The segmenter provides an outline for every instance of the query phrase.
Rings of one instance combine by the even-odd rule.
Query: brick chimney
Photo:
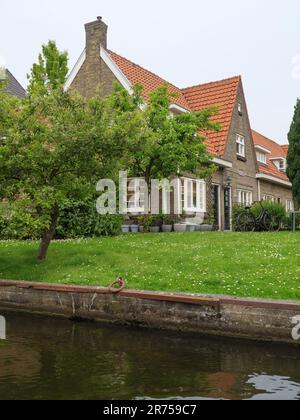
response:
[[[100,48],[101,44],[107,50],[107,34],[108,26],[102,21],[102,17],[98,16],[96,21],[90,22],[85,25],[86,35],[86,57],[89,58],[99,56],[100,52]]]

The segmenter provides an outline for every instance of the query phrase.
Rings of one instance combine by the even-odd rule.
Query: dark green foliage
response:
[[[263,208],[268,211],[269,214],[279,220],[283,220],[286,216],[286,211],[283,205],[282,204],[269,201],[266,201],[262,203]],[[261,207],[260,203],[256,203],[252,206],[251,210],[253,213],[255,217],[259,217],[262,211],[262,207]]]
[[[246,207],[241,205],[234,205],[232,211],[232,226],[234,231],[238,230],[237,229],[237,222],[239,215],[245,211],[246,211]]]
[[[73,202],[68,202],[61,208],[57,231],[56,238],[61,239],[70,239],[83,237],[117,236],[116,235],[120,234],[121,229],[122,219],[119,215],[112,215],[100,216],[96,210],[96,200],[91,201]]]
[[[111,215],[101,216],[97,213],[95,204],[96,200],[91,201],[68,202],[60,208],[60,217],[58,221],[58,226],[56,230],[55,239],[72,239],[88,237],[115,236],[119,234],[121,229],[122,218],[118,215]],[[43,226],[40,222],[40,218],[28,207],[25,211],[23,204],[22,207],[17,203],[9,205],[3,204],[0,207],[0,240],[39,240],[43,230]]]
[[[261,215],[262,211],[262,207],[276,220],[285,223],[287,219],[287,214],[285,209],[283,205],[279,203],[275,203],[270,201],[266,201],[261,204],[260,203],[256,203],[251,207],[251,211],[255,218],[257,218]],[[233,230],[237,231],[237,222],[239,215],[247,210],[245,206],[239,205],[233,206],[232,218]],[[259,227],[263,230],[265,229],[262,226]]]
[[[290,131],[288,135],[289,145],[289,150],[287,162],[288,167],[287,169],[287,173],[290,179],[293,184],[293,189],[294,195],[299,204],[300,200],[300,100],[298,99],[295,107],[295,111],[293,121],[291,125]]]

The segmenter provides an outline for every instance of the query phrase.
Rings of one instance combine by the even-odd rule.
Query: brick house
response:
[[[214,119],[221,124],[222,128],[220,132],[206,132],[206,146],[219,170],[206,182],[205,190],[192,184],[196,181],[191,178],[182,180],[182,188],[187,191],[195,191],[195,195],[204,193],[205,197],[195,199],[194,207],[196,213],[204,210],[213,219],[216,226],[222,230],[231,230],[232,209],[235,204],[251,204],[255,201],[266,199],[281,202],[290,210],[293,206],[292,186],[285,173],[285,165],[288,146],[282,146],[251,130],[241,76],[224,80],[182,89],[169,83],[150,71],[111,51],[107,47],[107,26],[99,16],[96,21],[86,24],[86,46],[70,74],[66,83],[66,89],[72,88],[85,97],[91,97],[98,88],[103,95],[109,95],[112,91],[113,82],[117,81],[130,92],[133,85],[137,83],[143,84],[144,88],[143,95],[146,103],[150,92],[167,83],[170,91],[176,93],[176,97],[170,107],[170,112],[177,113],[199,111],[208,107],[218,105],[219,113]],[[202,202],[202,208],[197,208],[196,202]]]

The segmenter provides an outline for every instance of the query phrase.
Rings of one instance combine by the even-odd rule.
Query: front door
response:
[[[229,187],[225,187],[224,192],[224,229],[228,231],[231,230],[231,188]]]

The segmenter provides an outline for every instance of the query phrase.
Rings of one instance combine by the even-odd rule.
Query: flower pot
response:
[[[144,226],[139,226],[139,231],[140,233],[144,233],[145,229],[144,230]]]
[[[131,232],[135,234],[139,233],[139,226],[137,225],[132,225],[131,228]]]
[[[169,233],[172,232],[173,226],[171,225],[163,225],[162,227],[162,231],[165,233]]]
[[[195,232],[196,230],[196,225],[187,225],[187,231],[190,232]]]
[[[200,231],[203,232],[209,232],[213,231],[213,225],[209,225],[207,224],[205,225],[201,225],[200,227]]]
[[[160,231],[160,227],[156,226],[152,227],[150,227],[150,233],[159,233]]]
[[[184,224],[175,224],[174,227],[174,231],[177,232],[186,232],[186,225]]]
[[[130,226],[128,225],[122,225],[121,230],[122,228],[122,233],[125,234],[131,233],[130,232]]]

